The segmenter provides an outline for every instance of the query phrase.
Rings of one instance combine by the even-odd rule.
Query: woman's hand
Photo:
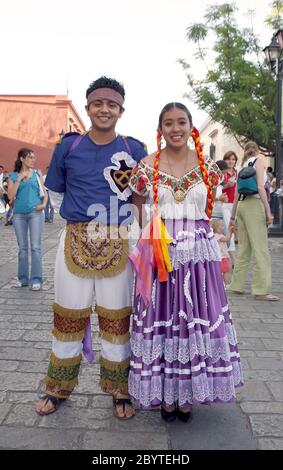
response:
[[[43,204],[41,204],[37,206],[36,205],[35,210],[38,212],[40,212],[45,209],[45,205]]]
[[[235,218],[230,218],[228,229],[229,233],[231,230],[231,233],[235,231],[236,223]]]
[[[273,224],[273,220],[274,218],[272,214],[270,213],[272,212],[268,212],[266,215],[266,224],[269,225]]]
[[[229,202],[228,201],[228,197],[226,193],[222,193],[219,197],[219,200],[225,203]]]

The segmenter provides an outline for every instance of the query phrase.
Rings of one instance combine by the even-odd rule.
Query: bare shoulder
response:
[[[264,169],[264,163],[262,159],[263,158],[257,157],[255,163],[255,165],[256,167]]]
[[[148,165],[153,167],[154,165],[154,161],[156,153],[156,152],[153,153],[148,155],[141,160]]]

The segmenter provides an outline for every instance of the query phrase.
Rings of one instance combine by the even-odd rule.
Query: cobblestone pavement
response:
[[[283,449],[283,301],[273,303],[254,300],[251,295],[230,296],[230,304],[237,330],[245,377],[245,385],[238,393],[239,403],[231,405],[195,406],[192,422],[186,424],[178,421],[169,425],[162,420],[158,412],[137,412],[136,418],[122,423],[113,417],[111,398],[101,392],[98,385],[99,365],[88,366],[84,361],[82,367],[79,386],[69,400],[55,413],[47,417],[40,417],[35,413],[33,405],[42,389],[42,380],[47,367],[50,350],[52,315],[51,307],[53,299],[53,271],[59,232],[63,225],[57,216],[55,224],[45,224],[44,243],[44,271],[45,275],[44,290],[32,293],[28,288],[16,289],[17,247],[13,227],[6,227],[0,222],[0,445],[0,449],[91,449],[95,450],[118,449],[152,450],[231,449]],[[283,300],[283,266],[282,262],[283,240],[273,238],[270,243],[272,255],[274,292],[278,292]],[[100,350],[96,318],[93,314],[94,350]]]

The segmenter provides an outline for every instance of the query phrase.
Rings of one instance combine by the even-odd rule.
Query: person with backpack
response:
[[[66,220],[67,225],[60,238],[55,267],[55,301],[53,305],[54,321],[52,352],[46,379],[46,394],[35,404],[38,415],[47,415],[56,411],[61,403],[68,398],[78,383],[78,377],[83,352],[89,363],[93,362],[90,319],[94,294],[95,294],[101,341],[100,374],[100,385],[103,391],[113,396],[114,415],[119,419],[128,419],[134,416],[135,412],[128,395],[128,376],[130,356],[129,326],[132,309],[132,294],[133,272],[128,257],[129,251],[128,230],[129,222],[128,211],[132,192],[128,186],[131,171],[143,156],[147,153],[142,143],[131,137],[126,138],[116,133],[116,124],[123,114],[125,91],[123,85],[113,78],[101,77],[90,84],[86,92],[86,111],[91,122],[91,128],[86,134],[68,133],[56,146],[45,182],[52,200],[52,193],[63,193],[60,215]]]
[[[18,259],[18,287],[30,286],[31,290],[36,291],[40,290],[42,286],[42,243],[43,221],[43,213],[47,200],[47,195],[45,190],[43,190],[43,179],[40,171],[34,169],[36,157],[32,149],[24,148],[19,150],[14,167],[14,172],[9,173],[8,186],[7,190],[10,206],[13,205],[13,224],[15,231],[19,248]],[[29,273],[29,238],[30,236],[31,256],[31,270]]]
[[[272,282],[271,277],[271,260],[268,245],[268,239],[267,228],[273,221],[273,217],[271,213],[266,193],[265,186],[267,176],[264,169],[264,165],[259,155],[259,148],[255,142],[248,142],[244,148],[244,156],[242,162],[242,168],[239,173],[238,176],[235,200],[230,220],[230,224],[234,229],[236,216],[237,217],[238,239],[239,246],[231,283],[227,289],[229,292],[242,294],[245,293],[244,286],[249,265],[252,257],[254,258],[253,274],[252,279],[252,293],[257,300],[278,301],[279,297],[271,293]]]

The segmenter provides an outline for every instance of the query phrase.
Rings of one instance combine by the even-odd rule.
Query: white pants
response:
[[[55,271],[55,292],[54,315],[54,325],[51,361],[46,380],[49,392],[56,396],[66,397],[67,391],[71,392],[77,382],[78,373],[83,344],[82,339],[72,340],[73,332],[84,335],[84,319],[88,320],[94,296],[96,300],[96,310],[99,316],[99,322],[101,338],[101,378],[100,383],[103,390],[110,393],[114,390],[127,393],[127,376],[130,354],[129,327],[129,319],[132,309],[133,270],[129,261],[123,271],[111,277],[97,278],[80,277],[70,272],[66,264],[64,251],[65,229],[61,236],[56,258]],[[64,380],[59,379],[64,376]]]

